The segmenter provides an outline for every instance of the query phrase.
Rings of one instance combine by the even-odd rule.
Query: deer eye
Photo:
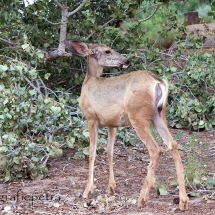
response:
[[[112,51],[108,50],[104,52],[107,54],[110,54],[111,52]]]

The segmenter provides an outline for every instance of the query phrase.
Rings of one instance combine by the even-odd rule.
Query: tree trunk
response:
[[[184,14],[184,24],[186,25],[199,24],[200,22],[199,16],[197,11],[191,11]]]

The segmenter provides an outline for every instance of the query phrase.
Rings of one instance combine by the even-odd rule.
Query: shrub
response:
[[[5,181],[14,180],[20,178],[31,177],[29,178],[43,177],[47,176],[48,172],[46,165],[48,158],[62,155],[62,151],[61,146],[67,144],[72,148],[76,139],[83,140],[73,128],[79,126],[79,133],[83,133],[83,129],[81,132],[82,121],[77,118],[81,116],[74,117],[71,121],[71,111],[64,104],[53,99],[51,94],[46,94],[45,92],[44,85],[39,77],[38,70],[31,68],[17,60],[10,59],[6,64],[0,66],[0,151],[0,180]],[[70,131],[71,136],[65,135],[65,131]],[[57,99],[62,99],[67,95],[60,95]],[[81,111],[75,110],[76,114],[78,115]]]

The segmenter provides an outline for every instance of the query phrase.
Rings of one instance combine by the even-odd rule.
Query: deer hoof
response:
[[[139,198],[138,201],[138,207],[144,207],[146,204],[146,200],[145,202],[144,198]]]
[[[94,188],[88,189],[86,188],[83,194],[83,198],[89,198],[94,192]]]
[[[188,201],[189,201],[188,197],[185,199],[181,199],[179,205],[179,209],[182,211],[187,211],[188,209]]]
[[[115,193],[115,191],[113,187],[108,187],[107,191],[110,195],[114,195]]]
[[[112,195],[116,193],[115,192],[116,184],[112,184],[108,186],[107,191],[108,193]]]

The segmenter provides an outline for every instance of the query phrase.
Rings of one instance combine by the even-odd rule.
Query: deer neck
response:
[[[103,67],[99,65],[98,61],[97,60],[97,59],[92,56],[90,56],[88,57],[87,76],[100,77],[102,75],[103,71]]]

